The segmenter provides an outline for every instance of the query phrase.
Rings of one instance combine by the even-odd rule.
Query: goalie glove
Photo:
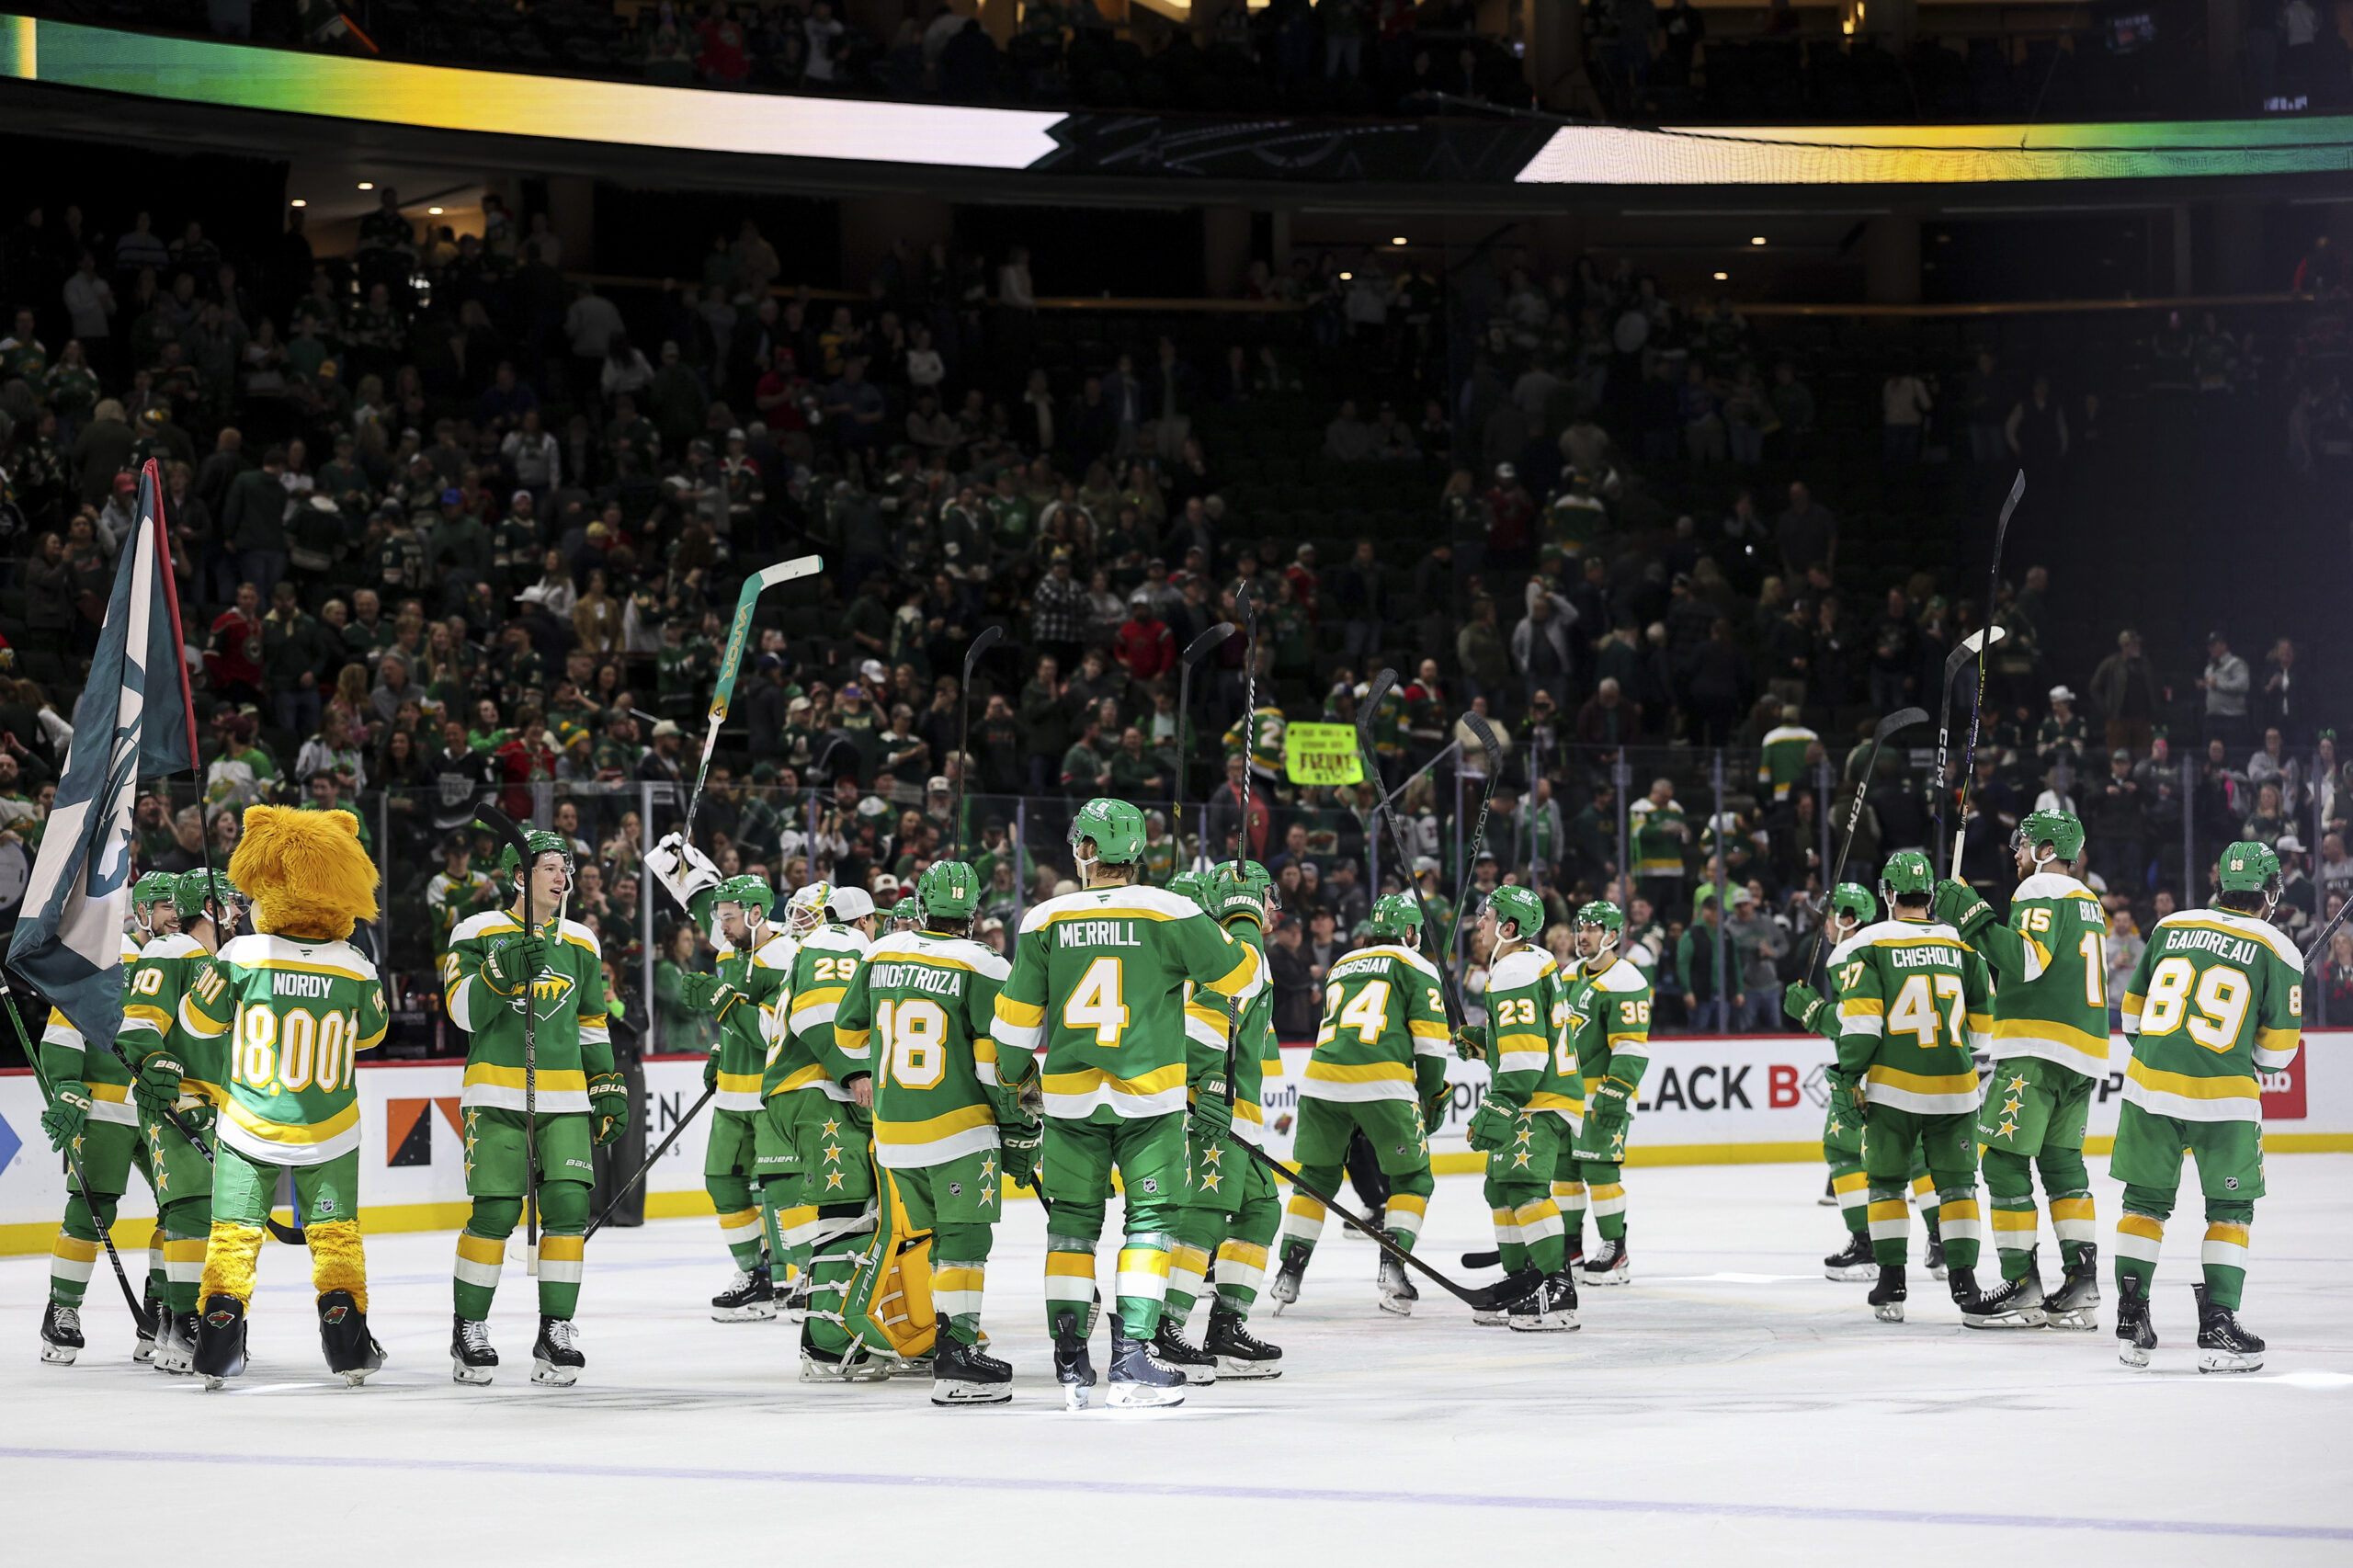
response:
[[[681,835],[674,833],[662,838],[645,857],[644,865],[658,883],[670,892],[682,908],[689,908],[694,896],[719,884],[722,878],[715,863],[705,853],[684,840]]]
[[[1819,1015],[1830,1005],[1813,986],[1802,983],[1793,983],[1783,990],[1782,1004],[1785,1013],[1803,1029],[1814,1031]]]
[[[480,974],[485,985],[501,997],[518,997],[541,969],[548,948],[547,938],[540,932],[529,931],[494,939],[483,960]]]
[[[604,1147],[613,1142],[626,1131],[630,1119],[629,1095],[624,1078],[618,1073],[597,1074],[589,1079],[586,1092],[590,1103],[596,1147]]]
[[[86,1085],[79,1079],[61,1079],[54,1085],[54,1103],[39,1119],[54,1150],[63,1151],[82,1135],[86,1127],[92,1102]]]
[[[1598,1129],[1613,1135],[1624,1130],[1631,1122],[1636,1094],[1634,1087],[1614,1077],[1607,1077],[1593,1091],[1588,1099],[1586,1116]]]
[[[1933,912],[1937,919],[1952,926],[1965,941],[1995,919],[1991,906],[1968,885],[1956,880],[1948,879],[1937,885],[1933,900]]]
[[[1491,1097],[1483,1101],[1471,1119],[1466,1138],[1473,1151],[1488,1152],[1508,1148],[1515,1142],[1518,1113]]]
[[[140,1109],[150,1119],[159,1119],[175,1106],[180,1095],[183,1074],[182,1064],[167,1051],[159,1049],[151,1051],[142,1059],[133,1088],[133,1097]]]

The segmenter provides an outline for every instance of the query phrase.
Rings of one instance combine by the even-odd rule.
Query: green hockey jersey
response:
[[[1979,1103],[1979,1083],[1972,1054],[1989,1040],[1988,987],[1985,962],[1962,944],[1951,926],[1933,921],[1890,919],[1867,926],[1836,947],[1829,960],[1839,999],[1838,1065],[1865,1082],[1867,1100],[1923,1115],[1973,1114]]]
[[[1417,1101],[1435,1092],[1451,1051],[1439,971],[1427,957],[1400,945],[1383,944],[1352,951],[1333,964],[1324,984],[1323,1016],[1300,1090],[1303,1097],[1355,1102],[1388,1099]]]
[[[575,921],[557,919],[542,926],[550,944],[541,969],[529,991],[534,1020],[533,1106],[537,1114],[588,1113],[587,1079],[614,1071],[601,953],[594,932]],[[523,926],[512,913],[499,909],[460,921],[442,961],[445,1003],[450,1020],[472,1036],[460,1096],[460,1107],[526,1110],[524,995],[502,995],[483,976],[483,964],[496,941],[519,936]]]
[[[1583,1081],[1569,1033],[1566,998],[1555,960],[1542,949],[1520,946],[1490,968],[1485,994],[1491,1083],[1487,1097],[1513,1111],[1545,1111],[1581,1124],[1584,1112]]]
[[[112,1049],[86,1050],[84,1037],[60,1009],[50,1009],[40,1047],[42,1070],[52,1084],[65,1078],[78,1079],[88,1087],[92,1103],[87,1119],[136,1127],[139,1116],[131,1097],[131,1073]],[[135,980],[135,967],[142,950],[138,941],[127,933],[121,937],[121,960],[126,969],[126,992]],[[126,1015],[131,997],[126,994]]]
[[[219,1040],[199,1040],[177,1028],[179,1004],[212,956],[194,937],[176,931],[150,941],[142,949],[127,980],[124,1017],[119,1040],[124,1054],[132,1063],[165,1045],[176,1051],[183,1072],[182,1091],[176,1108],[188,1109],[201,1104],[221,1105],[224,1100],[227,1051]]]
[[[2046,870],[2024,879],[2014,892],[2008,924],[1981,927],[1968,943],[1991,967],[1995,988],[1990,1054],[1996,1060],[2025,1056],[2042,1057],[2093,1077],[2106,1074],[2109,1051],[2104,947],[2109,924],[2097,895],[2074,877]]]
[[[2291,942],[2268,922],[2227,910],[2211,908],[2180,912],[2161,919],[2152,932],[2121,1004],[2123,1029],[2133,1042],[2123,1097],[2152,1114],[2196,1121],[2261,1120],[2259,1072],[2284,1070],[2301,1044],[2302,958]]]
[[[1243,1007],[1238,1030],[1233,1024],[1233,1005],[1188,980],[1184,985],[1188,1083],[1199,1083],[1211,1069],[1223,1069],[1228,1034],[1234,1040],[1233,1125],[1236,1138],[1263,1146],[1265,1131],[1264,1086],[1267,1076],[1281,1076],[1280,1049],[1271,1023],[1272,1003],[1271,987],[1265,987]],[[1263,957],[1262,931],[1247,919],[1228,927],[1229,935]]]
[[[1639,1089],[1647,1068],[1654,994],[1648,974],[1628,960],[1617,957],[1597,975],[1580,961],[1562,977],[1571,1041],[1582,1082],[1589,1085],[1614,1077],[1631,1089]]]
[[[1137,1119],[1180,1112],[1185,1108],[1188,1062],[1184,982],[1190,980],[1218,999],[1251,1000],[1263,989],[1266,965],[1255,947],[1235,940],[1188,898],[1154,888],[1120,886],[1084,891],[1044,901],[1027,911],[1017,934],[1010,974],[997,998],[995,1038],[1001,1051],[1045,1049],[1042,1092],[1048,1116],[1071,1119]]]
[[[913,931],[891,934],[875,942],[846,988],[832,1026],[838,1047],[870,1049],[874,1078],[873,1129],[876,1162],[888,1168],[915,1168],[938,1165],[1000,1145],[999,1123],[1019,1120],[1017,1091],[1037,1074],[1037,1061],[1015,1051],[1000,1053],[994,1036],[996,996],[1010,969],[1005,959],[978,942],[935,933]]]
[[[193,976],[177,1009],[177,1027],[194,1040],[223,1040],[227,1084],[217,1136],[252,1159],[286,1165],[323,1165],[358,1148],[361,1131],[356,1084],[357,1053],[380,1044],[389,1026],[385,996],[374,965],[348,943],[254,935],[233,938]]]
[[[845,1043],[838,1040],[835,1026],[838,1008],[869,950],[869,942],[855,927],[829,924],[814,930],[792,948],[790,980],[779,998],[782,1011],[771,1032],[772,1049],[762,1077],[761,1097],[811,1088],[835,1100],[850,1101],[847,1081],[870,1072],[869,1050],[865,1042]]]
[[[500,902],[494,881],[483,871],[472,870],[463,878],[453,878],[445,871],[435,875],[426,885],[426,901],[431,921],[434,949],[437,954],[446,951],[456,927],[469,917],[495,908]]]
[[[1662,807],[1645,795],[1631,801],[1627,812],[1636,876],[1643,878],[1679,877],[1684,876],[1688,825],[1683,808],[1673,800]]]

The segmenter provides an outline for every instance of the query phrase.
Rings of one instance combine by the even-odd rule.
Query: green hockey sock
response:
[[[2067,1269],[2078,1267],[2087,1249],[2096,1245],[2096,1220],[2094,1201],[2086,1188],[2071,1193],[2052,1191],[2048,1200],[2053,1229],[2058,1236],[2063,1264]]]
[[[1069,1236],[1049,1233],[1045,1264],[1045,1314],[1049,1335],[1054,1335],[1057,1319],[1065,1312],[1075,1312],[1078,1331],[1084,1335],[1097,1291],[1095,1249],[1097,1238]]]
[[[1427,1171],[1415,1171],[1392,1177],[1392,1190],[1385,1206],[1382,1223],[1402,1249],[1410,1253],[1426,1220],[1428,1199],[1435,1190],[1434,1180]]]
[[[161,1262],[164,1274],[162,1298],[170,1311],[177,1314],[194,1311],[199,1307],[199,1292],[210,1231],[210,1204],[208,1197],[177,1200],[167,1207],[158,1226]]]
[[[1544,1274],[1559,1273],[1565,1266],[1564,1228],[1557,1207],[1548,1193],[1545,1197],[1518,1205],[1514,1212],[1521,1242],[1529,1264]]]
[[[1871,1183],[1869,1187],[1867,1223],[1875,1264],[1882,1267],[1903,1267],[1907,1262],[1910,1211],[1900,1183]]]
[[[1579,1163],[1586,1191],[1587,1205],[1598,1235],[1605,1241],[1622,1241],[1626,1233],[1626,1197],[1621,1179],[1622,1167],[1615,1162],[1583,1161]]]
[[[1158,1233],[1138,1233],[1125,1237],[1119,1254],[1115,1279],[1118,1315],[1121,1332],[1130,1338],[1148,1341],[1156,1335],[1167,1288],[1171,1263],[1169,1237]]]
[[[522,1200],[518,1198],[475,1198],[467,1224],[458,1236],[453,1274],[453,1301],[456,1315],[472,1322],[485,1321],[495,1295],[505,1258],[506,1240],[521,1219]]]
[[[1515,1205],[1491,1197],[1491,1217],[1495,1235],[1500,1265],[1508,1274],[1528,1267],[1528,1250],[1522,1239]]]
[[[1327,1215],[1324,1206],[1296,1185],[1283,1212],[1280,1230],[1280,1256],[1287,1263],[1296,1256],[1302,1269],[1319,1240]],[[1342,1178],[1341,1167],[1302,1167],[1300,1180],[1318,1191],[1332,1193]]]
[[[103,1194],[97,1199],[96,1217],[79,1191],[70,1194],[58,1237],[51,1252],[51,1299],[60,1306],[80,1306],[102,1246],[99,1225],[112,1226],[119,1198]]]
[[[1269,1252],[1265,1244],[1230,1235],[1221,1245],[1215,1258],[1216,1306],[1247,1319],[1262,1286]]]
[[[759,1267],[766,1251],[762,1212],[755,1199],[752,1182],[746,1177],[728,1175],[706,1176],[706,1188],[712,1200],[722,1238],[736,1266],[747,1273]]]
[[[1215,1209],[1190,1208],[1180,1210],[1173,1229],[1163,1316],[1176,1323],[1180,1333],[1204,1287],[1216,1249],[1226,1229],[1227,1215]]]
[[[150,1233],[147,1253],[148,1270],[142,1295],[146,1301],[169,1303],[169,1273],[166,1264],[164,1224],[160,1217]],[[209,1219],[204,1233],[209,1237]]]
[[[2034,1199],[2032,1168],[2026,1157],[2006,1151],[1988,1148],[1982,1157],[1982,1170],[1991,1206],[1992,1233],[1999,1258],[2002,1276],[2006,1280],[2018,1280],[2028,1274],[2038,1238],[2040,1213]]]
[[[585,1233],[590,1221],[591,1189],[587,1185],[569,1180],[542,1183],[540,1192],[541,1231],[539,1249],[538,1303],[541,1315],[571,1320],[575,1314],[584,1269]]]
[[[1828,1165],[1832,1190],[1838,1202],[1847,1230],[1852,1233],[1868,1234],[1867,1210],[1869,1202],[1868,1180],[1860,1161],[1835,1161]]]
[[[1941,1240],[1949,1267],[1972,1268],[1980,1262],[1984,1228],[1980,1204],[1974,1186],[1947,1187],[1937,1191],[1938,1221],[1931,1233]]]
[[[2253,1204],[2249,1202],[2211,1203],[2206,1207],[2208,1222],[2201,1245],[2200,1264],[2210,1302],[2235,1311],[2242,1301]]]

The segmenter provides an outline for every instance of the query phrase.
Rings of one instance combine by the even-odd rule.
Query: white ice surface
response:
[[[1185,1562],[1377,1565],[1420,1562],[1684,1563],[2042,1562],[2353,1563],[2353,1155],[2275,1156],[2256,1225],[2245,1321],[2271,1345],[2256,1376],[2199,1376],[2189,1291],[2202,1225],[2193,1199],[2170,1229],[2158,1283],[2156,1365],[2136,1373],[2116,1364],[2109,1298],[2098,1334],[1967,1332],[1939,1286],[1915,1267],[1909,1323],[1876,1324],[1858,1285],[1824,1281],[1817,1260],[1841,1239],[1817,1166],[1680,1167],[1629,1172],[1634,1285],[1585,1292],[1582,1332],[1541,1337],[1481,1328],[1431,1284],[1410,1322],[1375,1312],[1370,1245],[1328,1231],[1300,1304],[1253,1324],[1287,1352],[1281,1380],[1199,1390],[1176,1412],[1063,1414],[1041,1324],[1042,1221],[1034,1203],[1012,1205],[988,1274],[986,1326],[1017,1372],[1011,1407],[936,1411],[922,1381],[812,1388],[795,1382],[794,1329],[710,1322],[703,1304],[727,1271],[710,1221],[664,1221],[593,1243],[580,1318],[588,1371],[570,1392],[529,1387],[530,1281],[510,1262],[492,1326],[506,1364],[487,1390],[448,1380],[449,1235],[371,1237],[372,1323],[392,1360],[365,1390],[331,1386],[321,1369],[303,1257],[267,1246],[247,1376],[217,1394],[131,1364],[129,1322],[102,1264],[87,1301],[89,1347],[70,1369],[36,1364],[44,1259],[0,1261],[0,1497],[8,1501],[0,1561],[97,1561],[153,1548],[176,1557],[318,1564],[793,1562],[846,1550],[920,1563]],[[1461,1249],[1490,1244],[1475,1181],[1441,1177],[1421,1251],[1451,1274]],[[2094,1161],[2104,1250],[2119,1190]]]

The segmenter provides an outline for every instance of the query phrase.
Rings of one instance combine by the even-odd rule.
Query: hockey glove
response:
[[[1230,1132],[1233,1120],[1233,1108],[1228,1099],[1229,1084],[1222,1071],[1211,1071],[1199,1081],[1187,1122],[1188,1134],[1197,1142],[1222,1142]]]
[[[177,1112],[179,1123],[190,1136],[202,1137],[210,1132],[217,1120],[217,1110],[209,1101],[200,1103]]]
[[[1034,1188],[1039,1185],[1042,1140],[1042,1121],[1034,1119],[1024,1121],[1000,1125],[1000,1132],[1004,1175],[1018,1187]]]
[[[1815,988],[1803,983],[1795,983],[1786,987],[1781,1000],[1785,1013],[1803,1028],[1810,1031],[1814,1029],[1819,1014],[1828,1004]]]
[[[540,972],[549,946],[544,936],[535,930],[495,939],[484,958],[481,972],[483,982],[494,993],[505,997],[517,997]]]
[[[708,1053],[702,1074],[702,1083],[706,1091],[716,1092],[719,1074],[719,1053],[716,1044]]]
[[[1466,1062],[1482,1061],[1486,1060],[1486,1043],[1477,1033],[1468,1028],[1456,1029],[1453,1038],[1454,1048],[1459,1058]]]
[[[140,1108],[149,1119],[159,1119],[176,1103],[180,1094],[183,1070],[178,1061],[166,1051],[157,1050],[150,1052],[141,1061],[133,1088],[133,1098]]]
[[[590,1102],[595,1146],[604,1147],[618,1140],[627,1130],[630,1119],[629,1094],[624,1077],[616,1073],[598,1074],[589,1079],[586,1092]]]
[[[645,857],[645,865],[656,881],[671,893],[682,907],[689,907],[694,896],[717,885],[722,879],[717,866],[709,857],[674,833],[662,838]]]
[[[1586,1118],[1601,1131],[1614,1138],[1631,1123],[1636,1094],[1634,1087],[1614,1077],[1607,1077],[1592,1092],[1587,1100]]]
[[[49,1138],[54,1150],[63,1151],[82,1135],[86,1127],[92,1102],[86,1084],[77,1079],[61,1079],[54,1085],[54,1102],[40,1118],[41,1127]]]
[[[1515,1142],[1518,1113],[1492,1097],[1483,1101],[1471,1119],[1466,1138],[1473,1151],[1487,1152],[1507,1148]]]
[[[1419,1108],[1425,1137],[1442,1125],[1452,1101],[1452,1085],[1448,1085],[1420,1101]]]
[[[1825,1080],[1833,1107],[1860,1110],[1867,1106],[1867,1095],[1864,1081],[1860,1075],[1832,1066],[1825,1071]]]
[[[1948,879],[1937,885],[1933,901],[1933,912],[1937,919],[1952,926],[1965,940],[1995,920],[1995,915],[1990,905],[1968,885],[1956,880]]]

